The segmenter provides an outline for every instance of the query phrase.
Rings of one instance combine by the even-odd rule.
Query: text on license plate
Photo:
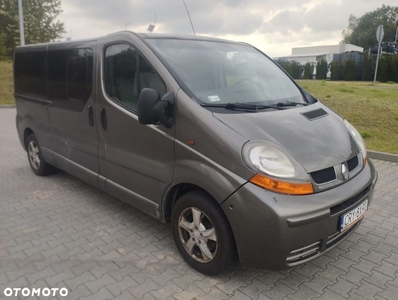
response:
[[[355,208],[348,212],[343,215],[340,216],[340,231],[343,231],[347,229],[358,221],[363,217],[365,213],[368,209],[368,199],[367,199]]]

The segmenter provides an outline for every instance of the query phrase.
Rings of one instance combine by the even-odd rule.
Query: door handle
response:
[[[90,104],[88,107],[88,114],[89,124],[92,128],[94,125],[94,117],[93,108]]]
[[[100,110],[100,119],[101,125],[104,130],[107,130],[107,118],[106,111],[104,107],[101,107]]]

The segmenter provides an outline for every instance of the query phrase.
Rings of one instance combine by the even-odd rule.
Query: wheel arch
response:
[[[169,222],[171,217],[173,207],[178,200],[182,196],[187,193],[191,191],[201,191],[207,194],[208,195],[218,204],[213,195],[212,195],[207,191],[203,188],[198,185],[191,183],[186,182],[182,182],[177,184],[173,186],[166,192],[162,205],[163,219],[165,222]]]
[[[27,143],[26,145],[27,139],[27,138],[30,134],[34,134],[33,130],[29,127],[27,127],[26,129],[25,127],[23,138],[23,144],[25,148],[26,151],[27,147]]]

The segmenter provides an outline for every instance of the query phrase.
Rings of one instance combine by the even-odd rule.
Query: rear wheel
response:
[[[203,192],[194,191],[184,195],[178,200],[173,209],[172,218],[172,226],[174,238],[179,252],[190,266],[199,272],[210,275],[219,273],[228,268],[235,258],[236,247],[229,223],[225,215],[219,205],[209,196]]]
[[[27,154],[28,158],[31,168],[36,175],[40,176],[44,176],[49,174],[53,172],[54,168],[53,166],[45,162],[39,145],[36,137],[34,134],[30,134],[27,138],[26,144],[27,146]]]

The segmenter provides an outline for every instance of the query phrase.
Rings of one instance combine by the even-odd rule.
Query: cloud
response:
[[[384,0],[382,4],[379,0],[287,0],[283,1],[265,0],[201,0],[184,0],[188,8],[197,34],[221,37],[248,42],[267,52],[271,56],[290,54],[292,47],[311,45],[336,44],[340,42],[342,30],[347,27],[349,14],[353,14],[358,17],[383,5],[396,5],[396,0]],[[155,32],[192,34],[191,26],[182,0],[86,0],[63,0],[62,4],[64,11],[60,16],[61,21],[65,22],[68,37],[72,33],[72,39],[86,38],[98,36],[126,29],[139,32],[145,32],[149,24],[153,24],[156,13],[156,25]]]

